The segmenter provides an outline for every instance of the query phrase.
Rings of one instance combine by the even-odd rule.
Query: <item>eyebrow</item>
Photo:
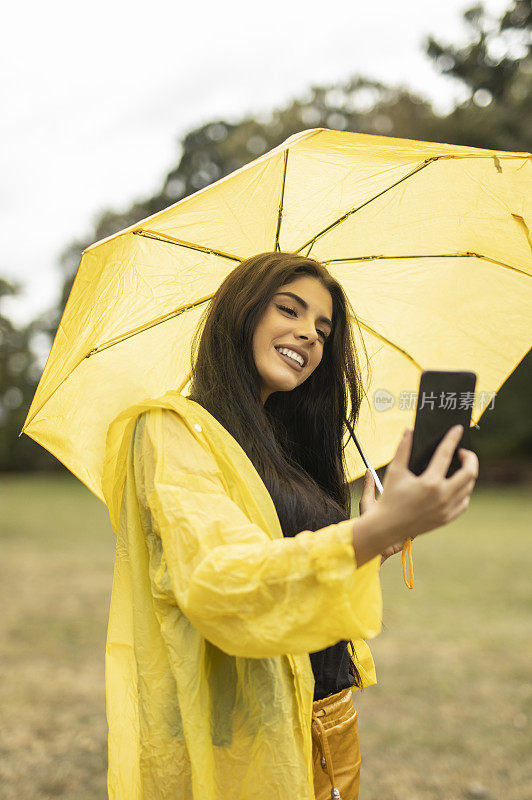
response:
[[[289,296],[296,300],[306,311],[308,308],[308,303],[303,299],[296,294],[292,292],[286,291],[288,292],[279,292],[274,295],[275,296],[280,294]],[[329,326],[332,330],[332,321],[328,318],[324,316],[317,317],[317,322],[323,322]]]

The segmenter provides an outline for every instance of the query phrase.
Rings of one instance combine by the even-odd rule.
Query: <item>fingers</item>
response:
[[[372,489],[374,491],[375,486],[375,482],[372,474],[370,470],[371,469],[367,469],[365,475],[363,490],[363,492],[371,493]]]
[[[462,449],[457,452],[462,463],[462,467],[450,478],[445,481],[453,507],[451,519],[454,519],[464,513],[468,507],[478,474],[478,458],[474,452]]]
[[[479,468],[478,458],[474,452],[466,449],[459,449],[458,456],[461,462],[461,468],[454,473],[446,482],[450,491],[460,490],[463,486],[468,485],[471,480],[473,480],[473,486],[478,476]]]
[[[476,478],[470,476],[465,482],[460,485],[455,486],[454,490],[448,495],[454,505],[458,504],[465,498],[470,496],[475,486]],[[449,478],[445,483],[449,484],[450,480]],[[457,473],[451,477],[455,478]]]
[[[367,468],[365,475],[364,483],[361,498],[359,504],[359,509],[361,513],[375,502],[375,482],[371,471]]]
[[[433,454],[428,466],[424,471],[423,476],[429,478],[440,478],[446,475],[455,450],[461,438],[463,431],[463,425],[458,425],[452,427],[446,434],[437,447]]]
[[[396,451],[393,461],[394,464],[408,469],[408,465],[410,458],[413,432],[412,429],[406,429],[403,434]]]
[[[469,494],[459,502],[455,508],[452,519],[456,518],[466,511],[469,505],[470,500],[470,496]]]
[[[455,504],[460,505],[465,499],[469,499],[471,495],[475,485],[475,481],[471,481],[466,484],[464,488],[459,492],[457,494],[455,498]]]

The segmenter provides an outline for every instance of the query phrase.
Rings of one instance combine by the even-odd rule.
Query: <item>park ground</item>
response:
[[[414,542],[415,587],[410,592],[403,583],[400,555],[390,558],[381,569],[385,616],[381,635],[371,644],[377,667],[378,684],[355,694],[363,761],[360,800],[530,800],[532,796],[532,493],[529,487],[476,488],[467,512],[455,522]],[[106,799],[106,735],[104,680],[105,639],[114,559],[114,538],[106,509],[82,484],[66,474],[13,476],[0,476],[0,606],[0,707],[0,794],[3,800],[45,800],[51,798]]]

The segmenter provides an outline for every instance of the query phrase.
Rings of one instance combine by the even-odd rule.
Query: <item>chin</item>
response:
[[[279,383],[273,391],[284,392],[290,391],[294,389],[299,385],[298,381],[291,382],[289,381],[284,381]]]
[[[292,381],[288,379],[278,379],[270,379],[268,382],[268,386],[271,393],[291,391],[300,384],[296,381]]]

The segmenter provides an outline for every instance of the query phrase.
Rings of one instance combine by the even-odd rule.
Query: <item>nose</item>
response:
[[[308,341],[312,344],[318,339],[318,334],[313,324],[312,323],[301,320],[299,325],[294,332],[297,338],[304,339]]]
[[[313,346],[318,338],[318,334],[315,332],[303,333],[295,332],[296,339],[301,340],[308,341],[311,347]]]

